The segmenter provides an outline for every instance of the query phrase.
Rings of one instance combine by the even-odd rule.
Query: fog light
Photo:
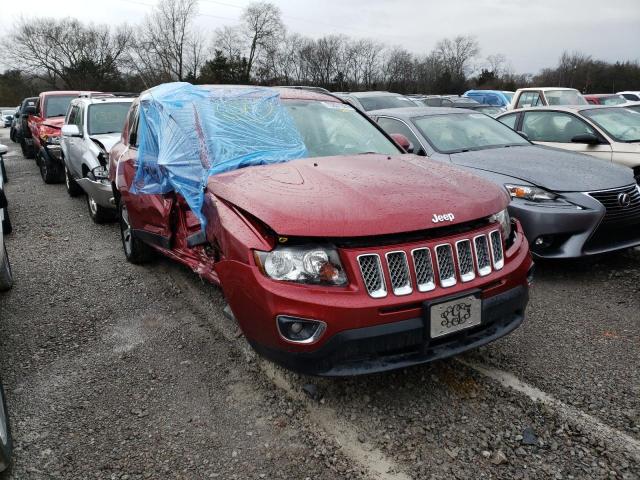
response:
[[[277,316],[277,325],[279,333],[285,340],[296,343],[307,344],[317,341],[324,332],[326,328],[326,323],[319,321],[287,316]]]

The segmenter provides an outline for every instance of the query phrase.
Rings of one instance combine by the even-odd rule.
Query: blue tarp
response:
[[[140,101],[138,135],[138,164],[132,194],[160,194],[175,191],[183,196],[204,227],[206,221],[201,212],[205,185],[209,176],[249,166],[283,162],[307,156],[307,150],[294,122],[282,105],[277,90],[261,87],[217,87],[195,86],[188,83],[170,83],[157,86],[143,93]]]

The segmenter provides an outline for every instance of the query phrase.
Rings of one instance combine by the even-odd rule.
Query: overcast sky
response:
[[[481,49],[481,57],[499,53],[505,54],[517,73],[535,73],[545,66],[554,66],[562,50],[577,50],[608,61],[640,59],[640,0],[334,0],[273,0],[281,9],[288,30],[315,37],[331,33],[341,33],[356,37],[373,37],[389,45],[400,45],[415,53],[421,54],[430,51],[439,39],[460,34],[477,36]],[[22,15],[27,17],[35,15],[63,17],[73,16],[85,21],[115,25],[124,22],[135,24],[153,7],[157,0],[0,0],[0,33],[5,38],[14,20]],[[243,7],[251,0],[200,0],[198,24],[203,30],[212,32],[217,26],[236,23]]]

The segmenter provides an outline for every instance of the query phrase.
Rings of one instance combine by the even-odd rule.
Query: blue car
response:
[[[511,102],[514,92],[509,91],[489,90],[469,90],[463,94],[463,97],[471,98],[482,104],[502,107],[506,108]]]

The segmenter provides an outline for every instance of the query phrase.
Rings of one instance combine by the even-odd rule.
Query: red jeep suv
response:
[[[156,88],[144,92],[132,105],[120,142],[110,151],[110,176],[119,204],[124,252],[129,262],[142,263],[157,251],[188,266],[202,277],[220,286],[233,314],[251,345],[261,354],[290,369],[316,375],[338,376],[389,370],[446,357],[486,344],[513,331],[523,322],[533,261],[519,223],[507,216],[508,195],[493,184],[453,166],[407,154],[370,119],[335,96],[312,91],[282,88],[270,89],[298,131],[306,150],[304,157],[276,163],[254,164],[213,174],[207,170],[195,191],[204,192],[201,212],[194,211],[185,197],[175,190],[140,194],[139,176],[149,174],[148,151],[143,152],[139,144],[143,136],[162,154],[163,136],[172,135],[175,154],[206,162],[207,136],[201,134],[207,121],[213,122],[225,103],[201,100],[208,94],[222,91],[220,86],[199,86],[200,104],[175,95],[161,108],[164,120],[142,121],[144,109],[163,102]],[[244,141],[247,158],[261,153],[255,145],[262,127],[251,127],[261,118],[243,114],[238,108],[236,120],[247,127],[246,132],[223,134],[214,147],[231,148],[230,143]],[[148,139],[161,122],[176,122],[161,135]],[[197,127],[188,127],[193,118]]]

